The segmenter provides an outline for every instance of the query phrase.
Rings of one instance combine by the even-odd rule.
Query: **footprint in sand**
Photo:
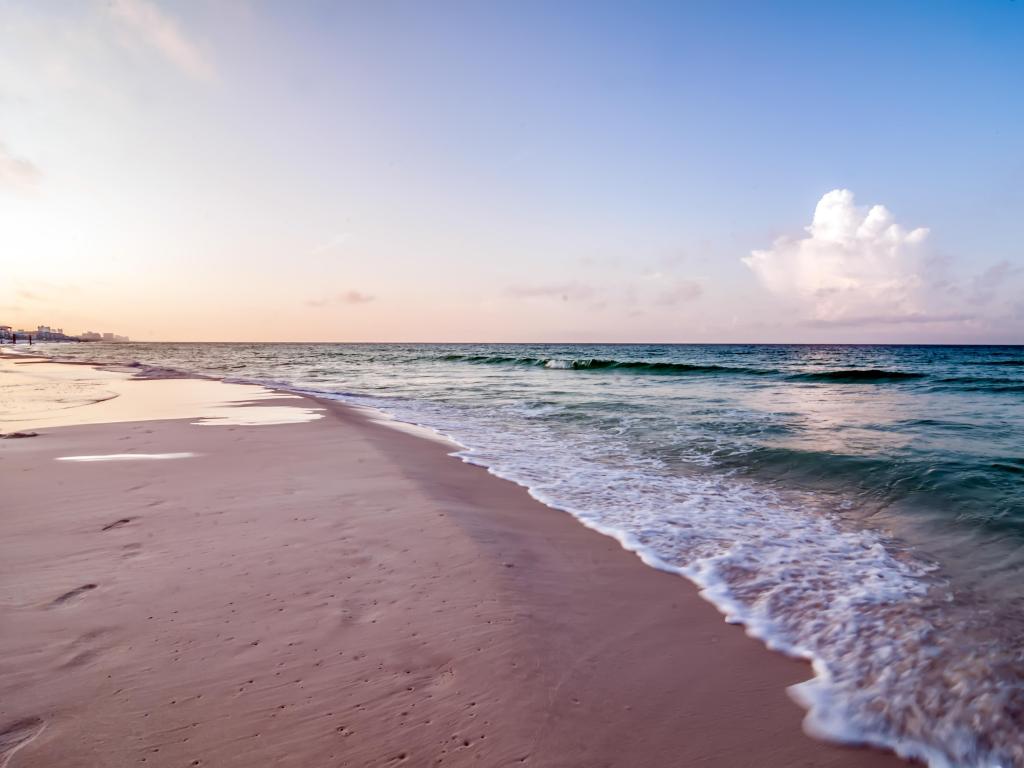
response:
[[[97,588],[98,584],[90,583],[78,587],[63,594],[58,597],[50,603],[50,607],[55,607],[65,605],[79,598],[88,592]]]
[[[122,518],[113,522],[107,524],[102,527],[101,531],[106,531],[121,527],[130,523],[130,522],[136,518],[130,517],[126,518]]]
[[[33,739],[43,730],[44,724],[42,718],[30,717],[0,726],[0,768],[5,768],[9,763],[15,752]]]
[[[87,665],[100,656],[110,645],[103,640],[108,631],[101,629],[88,632],[82,635],[68,645],[66,654],[59,666],[60,669],[70,669]]]

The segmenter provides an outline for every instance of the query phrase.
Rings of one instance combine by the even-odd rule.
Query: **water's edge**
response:
[[[742,626],[746,635],[762,643],[768,650],[811,665],[812,675],[808,680],[789,686],[787,692],[792,700],[806,711],[802,727],[809,737],[845,746],[872,748],[890,751],[904,759],[924,761],[932,768],[953,768],[942,753],[922,742],[889,739],[878,735],[853,730],[846,725],[815,713],[816,689],[829,685],[831,675],[825,662],[806,648],[779,641],[764,624],[746,610],[740,601],[733,598],[726,584],[714,578],[711,570],[699,566],[679,567],[666,562],[652,548],[644,546],[632,533],[604,525],[590,518],[587,512],[557,503],[514,475],[505,473],[476,457],[474,448],[463,444],[457,436],[443,432],[427,424],[405,421],[381,408],[360,403],[351,397],[273,385],[276,389],[317,399],[330,400],[349,407],[375,409],[385,417],[379,423],[387,429],[389,420],[401,422],[432,432],[442,439],[463,447],[446,454],[465,463],[483,468],[494,477],[511,482],[525,490],[532,499],[555,511],[568,514],[586,528],[614,540],[625,550],[637,556],[644,565],[659,571],[682,577],[695,586],[701,598],[713,605],[723,617],[725,623]],[[240,379],[223,379],[228,382],[255,383],[259,382]]]
[[[871,698],[888,689],[863,685],[842,666],[848,658],[821,644],[835,641],[852,660],[880,627],[903,632],[901,608],[913,612],[904,630],[910,640],[873,646],[889,653],[921,649],[915,642],[932,640],[924,634],[943,630],[942,624],[932,625],[925,615],[931,599],[927,567],[899,554],[881,531],[845,528],[837,517],[819,507],[786,509],[777,497],[760,497],[752,507],[748,486],[716,485],[718,507],[730,505],[738,526],[757,527],[759,519],[777,526],[782,511],[796,513],[791,523],[798,529],[791,550],[801,557],[784,562],[768,561],[772,575],[784,577],[787,566],[812,573],[810,577],[776,585],[788,616],[777,616],[774,590],[734,578],[736,569],[748,568],[752,557],[786,555],[785,545],[765,552],[755,551],[760,541],[736,537],[716,550],[694,538],[694,548],[685,556],[669,551],[666,557],[643,535],[615,525],[616,508],[600,509],[600,498],[583,497],[584,507],[546,490],[486,439],[482,445],[472,438],[473,422],[448,420],[449,430],[429,422],[439,414],[420,407],[421,421],[409,416],[411,406],[396,401],[393,412],[374,394],[313,389],[287,381],[243,377],[133,362],[127,364],[137,377],[148,378],[181,374],[233,383],[252,384],[379,413],[384,426],[389,421],[427,431],[459,447],[447,454],[518,485],[544,506],[570,514],[587,528],[612,538],[650,567],[686,578],[723,616],[726,623],[742,625],[747,635],[762,642],[768,649],[811,663],[812,677],[787,689],[792,699],[807,711],[802,724],[809,736],[836,743],[885,749],[907,759],[920,760],[935,768],[962,766],[993,768],[1018,764],[1015,757],[996,759],[997,750],[981,742],[982,734],[963,730],[974,712],[973,701],[961,705],[947,718],[913,734],[900,724],[870,717]],[[830,633],[818,626],[804,636],[800,621],[828,622],[836,617],[854,620]],[[835,565],[863,577],[863,586],[838,579],[828,583],[828,569]],[[836,613],[813,607],[824,596],[842,605]],[[690,489],[698,507],[708,491],[698,483]],[[885,659],[871,660],[868,671],[885,670]],[[839,667],[814,650],[815,643],[833,656]],[[892,379],[892,372],[870,371],[873,379]],[[93,359],[90,364],[98,368],[125,367]],[[587,466],[578,467],[581,483],[590,479]],[[808,590],[805,581],[825,578],[825,582]],[[51,350],[22,356],[39,359]],[[890,641],[896,636],[883,632],[877,636]],[[905,691],[910,678],[899,680]],[[637,482],[650,479],[640,472]],[[806,538],[813,546],[803,549]]]

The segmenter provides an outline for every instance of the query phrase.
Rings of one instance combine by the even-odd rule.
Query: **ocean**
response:
[[[324,344],[90,344],[35,345],[31,351],[63,359],[166,368],[280,387],[380,409],[398,419],[432,428],[465,447],[456,455],[526,487],[538,499],[617,539],[651,566],[680,574],[695,582],[724,615],[772,648],[813,661],[813,678],[790,691],[807,710],[806,729],[822,738],[889,747],[935,766],[1024,766],[1024,347],[732,345]]]

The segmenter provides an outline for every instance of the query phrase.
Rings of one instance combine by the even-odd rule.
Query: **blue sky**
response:
[[[965,3],[250,3],[234,0],[211,4],[117,0],[60,4],[9,3],[0,9],[0,215],[19,224],[0,236],[0,255],[51,264],[52,272],[0,287],[0,314],[22,322],[105,325],[138,337],[474,340],[749,341],[1024,341],[1020,212],[1024,198],[1024,3],[1005,1]],[[873,205],[885,206],[884,232],[863,229]],[[274,330],[258,321],[270,311]]]

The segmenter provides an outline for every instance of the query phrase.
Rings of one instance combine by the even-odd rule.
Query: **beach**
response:
[[[1024,253],[1021,249],[1024,151],[1024,2],[891,3],[876,9],[850,3],[185,2],[177,0],[0,3],[0,195],[4,208],[0,289],[0,768],[521,766],[575,768],[926,766],[930,768],[1024,768]]]
[[[1,431],[37,432],[36,436],[0,440],[3,495],[0,552],[0,766],[379,766],[394,765],[673,766],[877,766],[902,764],[892,755],[816,742],[801,732],[801,712],[785,689],[811,676],[809,665],[770,652],[722,617],[687,580],[648,567],[613,540],[532,499],[523,488],[449,456],[453,446],[398,429],[358,408],[263,390],[197,395],[194,379],[154,380],[3,356],[0,361],[4,386],[37,370],[31,385],[40,402],[63,387],[62,426],[34,425],[31,413],[7,419]],[[88,415],[119,399],[132,405],[102,424]],[[81,393],[96,377],[115,395],[97,404]],[[160,388],[165,410],[154,408],[146,388]]]

